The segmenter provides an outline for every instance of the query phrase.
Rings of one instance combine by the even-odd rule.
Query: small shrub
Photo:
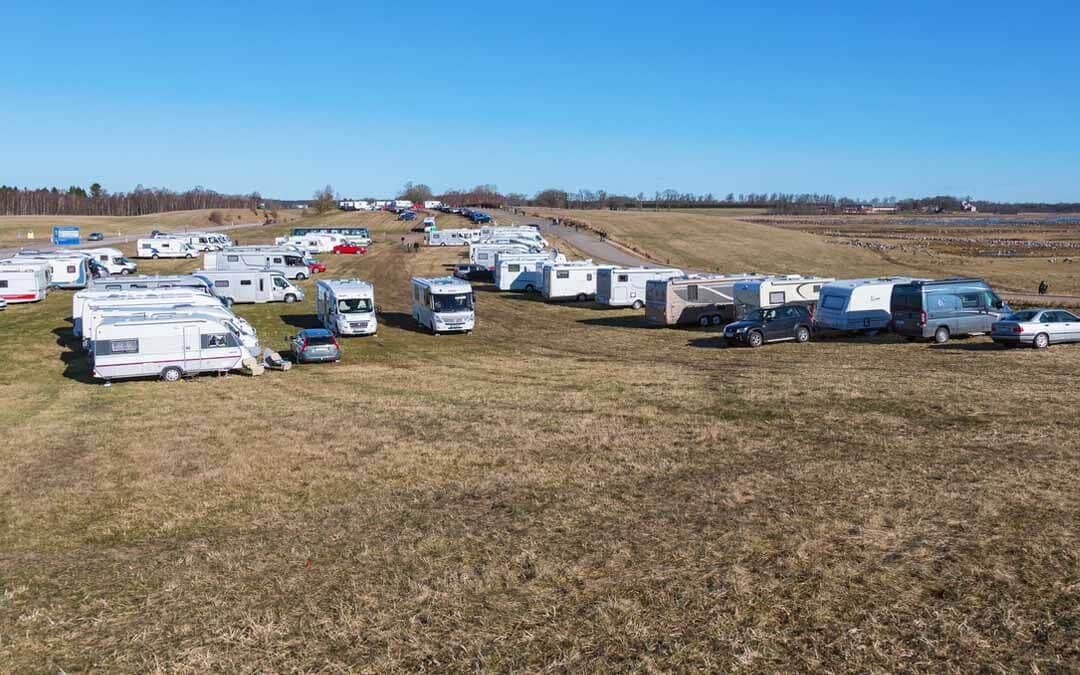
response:
[[[209,221],[217,225],[222,225],[225,219],[223,214],[218,211],[214,211],[208,217]]]

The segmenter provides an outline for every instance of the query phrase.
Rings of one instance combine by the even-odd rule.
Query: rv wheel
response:
[[[130,272],[128,269],[124,269],[119,273],[123,276],[130,274]]]
[[[758,331],[754,331],[749,334],[748,338],[748,342],[749,346],[755,348],[763,346],[764,341],[762,333]]]
[[[531,284],[527,284],[524,290],[525,290],[526,293],[535,293],[536,291],[535,287]]]
[[[709,324],[709,317],[707,316],[701,316],[698,321],[698,325],[701,327],[707,327]]]
[[[163,370],[161,374],[161,379],[168,382],[175,382],[180,380],[182,376],[182,371],[177,367],[168,367]]]
[[[1033,344],[1034,348],[1039,349],[1046,349],[1049,345],[1049,340],[1048,335],[1044,333],[1039,333],[1035,338]]]
[[[159,259],[159,256],[156,252],[151,255],[152,259]]]
[[[640,300],[636,300],[633,304],[632,307],[633,309],[638,310],[642,309],[645,305]]]
[[[946,326],[941,326],[936,329],[934,335],[934,341],[939,344],[945,343],[949,340],[950,336],[949,330]]]
[[[290,304],[295,303],[297,299],[295,295],[290,293],[286,295],[284,299],[285,303]]]
[[[228,297],[223,300],[225,307],[230,308],[234,303],[234,299],[230,297]]]
[[[301,281],[307,279],[307,275],[301,272],[297,274],[296,279]]]
[[[795,336],[797,342],[802,343],[808,342],[811,338],[809,329],[804,326],[801,326],[796,329]]]
[[[717,326],[721,324],[721,317],[717,315],[711,317],[711,322],[713,325],[717,325]]]
[[[189,253],[185,256],[185,257],[189,259],[193,258],[193,254]]]

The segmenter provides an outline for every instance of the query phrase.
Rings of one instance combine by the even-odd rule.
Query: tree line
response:
[[[179,192],[163,188],[146,188],[140,185],[130,192],[109,192],[98,183],[94,183],[87,189],[77,186],[71,186],[65,190],[57,188],[22,188],[0,185],[0,215],[84,215],[133,216],[172,211],[218,208],[256,208],[263,200],[257,192],[246,195],[222,194],[199,186],[183,192]]]

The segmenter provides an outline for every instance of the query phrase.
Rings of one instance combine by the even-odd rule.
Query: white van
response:
[[[337,336],[356,335],[375,335],[378,325],[375,311],[373,286],[368,282],[357,279],[339,279],[337,280],[319,280],[316,285],[316,314],[323,326]]]
[[[497,254],[494,267],[494,281],[498,289],[504,291],[524,291],[530,293],[535,292],[542,287],[542,268],[545,263],[567,262],[565,256],[557,251],[550,252],[519,254]]]
[[[820,289],[820,298],[814,317],[815,325],[820,328],[841,331],[862,331],[873,334],[889,328],[891,320],[891,300],[893,287],[898,284],[908,284],[917,280],[907,277],[883,277],[876,278],[841,280],[826,284]]]
[[[14,263],[8,264],[5,260],[5,264],[0,264],[0,298],[9,303],[21,303],[36,302],[46,298],[49,290],[49,266],[41,263],[33,264],[22,264]]]
[[[217,297],[190,290],[170,289],[166,290],[132,291],[111,293],[107,292],[96,293],[82,298],[78,306],[77,313],[72,313],[74,335],[82,337],[84,341],[92,335],[93,331],[91,325],[93,312],[106,307],[112,308],[126,306],[147,306],[170,307],[178,305],[224,307],[222,301]]]
[[[427,328],[437,335],[444,332],[462,332],[471,333],[475,326],[474,295],[471,286],[468,282],[452,277],[428,278],[413,277],[411,281],[412,311],[413,318],[421,326]]]
[[[102,322],[95,331],[91,354],[94,377],[105,380],[142,377],[158,377],[167,381],[176,381],[184,376],[207,372],[226,372],[254,362],[254,356],[243,346],[241,338],[226,322],[202,317],[138,318],[117,317]]]
[[[137,264],[128,259],[119,249],[113,248],[95,248],[91,249],[81,249],[80,252],[91,256],[94,260],[108,271],[110,275],[125,275],[134,274],[137,270]]]
[[[734,290],[735,307],[737,318],[741,318],[751,311],[760,308],[771,308],[790,303],[797,304],[815,305],[818,301],[821,288],[826,284],[833,282],[834,278],[826,278],[796,275],[785,275],[781,276],[770,276],[736,283]]]
[[[265,270],[281,272],[286,278],[302,280],[309,278],[311,271],[305,260],[306,254],[293,246],[263,247],[234,247],[204,254],[204,269],[221,271],[232,270]]]
[[[49,284],[58,288],[85,288],[93,277],[91,271],[89,257],[80,253],[70,252],[52,252],[38,253],[20,252],[3,263],[22,264],[29,262],[37,262],[46,264],[50,267]]]
[[[194,258],[198,252],[183,239],[172,237],[158,237],[154,238],[137,239],[135,257],[156,259],[161,258]]]
[[[579,301],[584,301],[595,297],[597,289],[597,280],[598,272],[602,269],[613,269],[614,265],[598,264],[590,260],[556,263],[544,263],[542,277],[542,295],[547,300],[556,300],[573,299]]]
[[[304,292],[285,277],[281,272],[268,270],[198,270],[194,274],[211,284],[213,293],[228,306],[234,303],[257,303],[278,302],[292,303],[304,300]]]
[[[649,280],[666,280],[684,275],[681,270],[673,268],[635,267],[620,267],[612,269],[602,269],[598,271],[596,299],[599,304],[615,307],[632,307],[636,309],[643,309],[646,303],[646,285]]]

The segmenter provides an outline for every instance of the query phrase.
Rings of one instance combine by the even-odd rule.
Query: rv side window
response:
[[[243,286],[251,286],[253,282],[249,279],[245,279],[247,280],[240,280],[240,285]]]
[[[963,309],[971,309],[978,308],[980,305],[980,293],[967,293],[960,296]]]
[[[0,280],[0,288],[7,288],[8,286],[8,280]]]
[[[822,301],[822,307],[831,310],[843,310],[845,304],[845,300],[844,296],[836,295],[825,295]]]
[[[272,259],[275,264],[281,264],[282,262],[282,258],[278,257],[276,257]]]
[[[67,272],[72,274],[76,272],[76,266],[72,265],[68,266],[67,267]]]
[[[216,288],[227,288],[230,286],[230,282],[227,280],[216,280],[214,284]]]
[[[786,293],[783,291],[775,291],[769,293],[769,304],[781,304],[785,303]]]
[[[227,257],[227,261],[230,262],[238,262],[239,260],[239,256],[235,255],[228,255]]]
[[[687,301],[696,301],[700,298],[698,293],[699,289],[697,285],[688,285],[687,288]]]
[[[561,270],[556,272],[556,278],[563,279],[568,279],[569,277],[569,271],[567,270]]]
[[[230,334],[205,334],[201,336],[202,349],[211,349],[237,346],[235,337]]]
[[[591,273],[587,273],[586,280],[588,281],[592,281],[593,279],[593,274]]]
[[[148,242],[143,242],[145,243],[140,243],[139,247],[145,249],[150,249],[152,245]]]
[[[628,275],[624,274],[619,274],[617,277],[617,281],[621,283],[629,282],[628,281]]]
[[[509,265],[508,266],[508,272],[514,273],[515,272],[520,272],[520,267],[522,267],[518,264],[511,264]]]
[[[103,341],[106,349],[104,353],[109,354],[138,353],[138,339],[125,339],[120,340]]]

